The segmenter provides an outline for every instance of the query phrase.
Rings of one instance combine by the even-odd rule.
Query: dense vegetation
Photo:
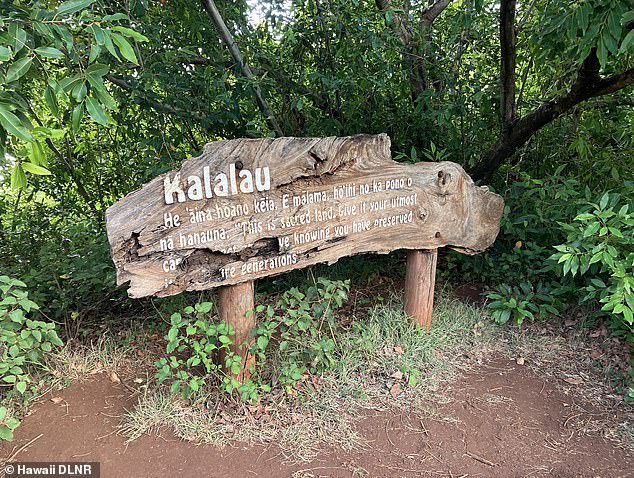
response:
[[[392,138],[394,158],[406,162],[452,160],[505,196],[506,204],[501,233],[494,248],[478,257],[448,256],[441,266],[457,276],[487,284],[495,320],[519,322],[561,314],[572,305],[583,304],[590,320],[606,320],[611,332],[634,341],[634,101],[634,7],[630,0],[502,0],[372,1],[351,0],[236,1],[136,0],[13,0],[0,6],[0,273],[23,281],[45,316],[61,324],[60,336],[71,338],[81,333],[83,321],[145,304],[128,300],[123,289],[116,289],[104,226],[104,211],[112,203],[156,175],[199,153],[204,143],[218,139],[275,135],[318,136],[387,132]],[[263,19],[250,21],[248,2],[256,6]]]

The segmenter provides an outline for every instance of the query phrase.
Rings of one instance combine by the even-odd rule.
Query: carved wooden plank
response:
[[[206,145],[202,155],[185,161],[179,171],[163,174],[118,202],[106,211],[107,229],[119,285],[130,281],[129,296],[134,297],[171,295],[187,290],[201,290],[248,281],[319,263],[334,263],[341,257],[370,252],[387,253],[396,249],[436,249],[445,245],[468,254],[481,252],[492,243],[497,235],[503,207],[502,198],[482,187],[477,187],[459,165],[450,162],[402,164],[391,161],[390,140],[386,135],[360,135],[351,137],[250,139],[220,141]]]

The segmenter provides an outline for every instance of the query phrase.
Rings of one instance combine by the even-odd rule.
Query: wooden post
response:
[[[230,350],[242,358],[243,370],[235,377],[241,382],[251,377],[251,365],[255,366],[255,356],[248,353],[248,347],[240,347],[243,342],[252,343],[254,338],[252,332],[256,324],[256,320],[254,312],[254,281],[248,281],[236,285],[226,286],[219,288],[219,297],[220,319],[233,327],[235,331],[235,335],[233,339],[234,343],[230,346]],[[247,314],[249,310],[253,311],[248,317]]]
[[[408,251],[407,259],[405,285],[405,311],[417,324],[429,330],[431,326],[434,299],[435,277],[437,261],[437,249],[431,250],[414,250]]]

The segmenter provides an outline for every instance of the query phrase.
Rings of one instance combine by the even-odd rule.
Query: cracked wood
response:
[[[389,138],[385,135],[361,135],[352,137],[249,139],[220,141],[206,145],[202,155],[185,161],[179,171],[164,174],[117,202],[106,211],[107,230],[119,284],[130,282],[128,293],[132,297],[173,295],[186,290],[201,290],[248,281],[319,263],[334,263],[341,257],[364,253],[387,253],[397,249],[434,249],[446,246],[468,254],[481,252],[495,241],[503,208],[502,198],[483,187],[477,187],[461,167],[451,162],[400,164],[391,159]]]

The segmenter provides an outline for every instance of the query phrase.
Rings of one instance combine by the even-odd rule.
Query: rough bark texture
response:
[[[501,100],[502,135],[507,134],[507,130],[514,120],[516,115],[515,84],[516,51],[515,18],[516,0],[502,0],[500,6],[500,36],[501,58],[501,81],[502,85]]]
[[[350,137],[311,138],[243,139],[217,142],[206,145],[202,156],[185,161],[179,173],[166,173],[119,201],[106,211],[107,229],[119,285],[130,281],[130,297],[167,296],[186,290],[200,290],[252,280],[319,263],[335,263],[340,257],[369,252],[387,253],[396,249],[433,249],[448,246],[466,253],[477,253],[488,247],[497,236],[503,205],[501,197],[475,185],[460,166],[449,162],[403,165],[390,160],[390,139],[385,135]],[[261,172],[268,167],[270,174],[270,189],[192,200],[187,195],[206,169],[212,185],[223,182],[215,179],[232,173],[240,171]],[[166,204],[166,185],[182,184],[184,202],[178,202],[178,194],[168,194],[174,204]]]
[[[434,299],[435,278],[437,259],[437,249],[432,250],[418,251],[408,251],[405,283],[405,293],[404,308],[406,313],[419,325],[429,330],[432,322],[432,315]]]

